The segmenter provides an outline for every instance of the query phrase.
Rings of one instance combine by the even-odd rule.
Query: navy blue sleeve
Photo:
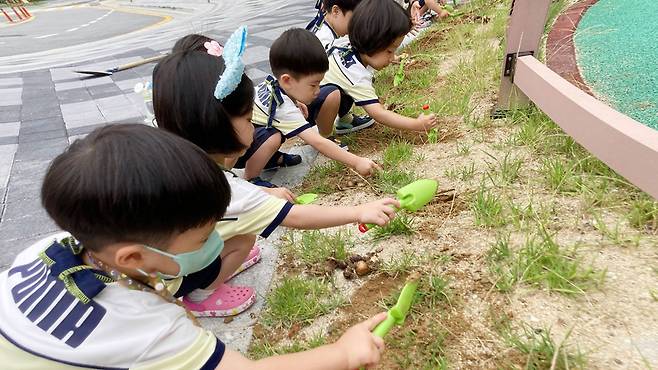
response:
[[[200,370],[216,370],[224,355],[225,351],[225,345],[222,341],[217,338],[216,343],[215,349],[212,354]]]

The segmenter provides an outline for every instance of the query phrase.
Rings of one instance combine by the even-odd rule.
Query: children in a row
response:
[[[284,189],[264,190],[231,174],[230,166],[242,160],[248,179],[255,179],[265,165],[289,165],[291,157],[276,153],[283,139],[298,135],[331,157],[366,175],[378,169],[375,163],[342,150],[322,137],[332,133],[336,112],[345,114],[355,101],[380,122],[389,126],[424,131],[436,125],[435,116],[405,118],[382,108],[372,85],[372,70],[387,66],[400,40],[410,29],[409,16],[392,0],[365,0],[357,7],[348,28],[349,38],[332,44],[329,61],[320,42],[305,30],[289,30],[273,45],[271,55],[273,75],[254,91],[241,60],[247,32],[240,29],[222,50],[213,40],[196,37],[185,38],[154,70],[154,107],[159,129],[138,125],[107,126],[78,141],[52,162],[42,188],[42,203],[55,222],[67,232],[40,241],[19,255],[10,269],[0,275],[0,356],[9,368],[235,369],[285,368],[290,369],[350,369],[377,363],[384,344],[369,331],[386,316],[382,314],[352,328],[336,343],[303,353],[267,358],[255,363],[226,348],[222,342],[187,318],[176,297],[196,316],[234,314],[249,307],[256,297],[252,288],[226,285],[227,280],[260,260],[260,250],[254,244],[257,234],[266,237],[279,225],[300,228],[321,228],[356,222],[384,225],[392,219],[398,201],[386,199],[354,207],[301,206],[292,204],[293,194]]]
[[[363,175],[369,175],[379,167],[370,160],[340,151],[335,143],[319,138],[329,136],[336,130],[334,123],[338,117],[347,117],[353,105],[361,106],[376,121],[390,127],[425,132],[437,125],[436,116],[420,114],[417,118],[405,117],[384,108],[380,101],[373,84],[374,71],[382,69],[392,62],[397,48],[411,28],[410,18],[403,8],[393,0],[364,0],[357,5],[348,25],[348,36],[334,40],[328,50],[328,58],[322,54],[322,43],[305,30],[293,29],[286,31],[273,44],[270,51],[270,62],[274,76],[270,76],[257,88],[253,121],[257,128],[252,145],[238,163],[245,165],[245,178],[263,185],[271,186],[258,178],[265,165],[286,139],[298,136],[324,154],[347,165]],[[341,132],[354,132],[364,127],[350,127]],[[330,8],[332,12],[345,12],[335,4]],[[334,27],[326,22],[323,27]]]
[[[213,41],[198,35],[185,38],[177,46],[187,45],[188,50],[179,50],[161,61],[153,72],[154,94],[154,110],[159,127],[186,139],[201,147],[225,172],[230,185],[232,196],[226,215],[227,220],[218,222],[216,228],[225,243],[220,263],[216,263],[196,274],[182,279],[182,283],[169,281],[170,286],[179,287],[175,296],[184,296],[183,302],[198,316],[230,316],[243,311],[254,303],[255,293],[252,288],[223,284],[231,277],[260,260],[260,250],[254,246],[256,235],[267,237],[280,225],[300,229],[317,229],[359,222],[367,222],[385,225],[394,215],[393,207],[399,203],[389,198],[357,206],[347,207],[328,207],[313,205],[298,205],[264,192],[267,188],[259,187],[240,178],[230,172],[230,164],[251,146],[255,127],[251,124],[254,94],[253,84],[244,72],[240,57],[244,47],[246,30],[240,28],[228,42],[223,57],[214,56],[207,47]],[[339,149],[340,154],[353,155]]]
[[[377,363],[384,348],[383,340],[370,332],[387,315],[383,313],[352,327],[336,342],[309,351],[252,361],[230,349],[209,331],[199,326],[167,289],[162,279],[197,274],[213,264],[222,265],[221,254],[225,246],[216,228],[230,206],[233,192],[224,172],[201,148],[167,131],[140,124],[122,124],[103,127],[76,141],[52,162],[43,181],[42,204],[57,225],[67,231],[43,239],[19,254],[8,270],[0,273],[0,355],[3,370],[42,369],[72,370],[77,369],[189,370],[194,369],[353,369]]]

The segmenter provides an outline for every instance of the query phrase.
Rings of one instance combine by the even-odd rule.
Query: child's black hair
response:
[[[356,8],[348,27],[348,31],[350,42],[354,50],[360,53],[365,54],[370,56],[387,48],[397,39],[409,33],[412,27],[412,23],[409,14],[398,3],[393,0],[363,0]]]
[[[202,51],[206,52],[205,43],[213,41],[214,40],[204,35],[196,34],[191,34],[183,37],[177,41],[174,45],[172,49],[172,53],[188,51]]]
[[[271,47],[269,56],[270,66],[274,76],[277,78],[284,74],[289,74],[294,77],[298,78],[317,73],[325,73],[329,67],[326,51],[319,40],[314,34],[307,30],[299,28],[292,28],[282,33],[274,42]]]
[[[338,6],[344,15],[347,11],[353,11],[356,7],[362,0],[323,0],[323,9],[328,12],[330,12],[333,6]]]
[[[189,142],[168,132],[141,124],[104,125],[83,138],[77,140],[52,161],[44,179],[41,191],[42,205],[58,226],[69,232],[88,249],[98,251],[110,244],[124,242],[139,243],[165,249],[173,236],[179,233],[220,220],[230,201],[230,187],[221,169],[201,149]]]
[[[229,118],[247,115],[253,108],[254,89],[252,81],[244,73],[239,84],[233,92],[220,101],[214,97],[214,91],[220,76],[225,70],[224,58],[210,55],[204,52],[194,51],[187,51],[170,55],[161,60],[153,71],[153,102],[155,116],[158,126],[189,140],[211,154],[233,154],[246,148],[241,142]]]

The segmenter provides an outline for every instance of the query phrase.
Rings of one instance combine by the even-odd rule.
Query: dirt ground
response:
[[[347,280],[338,267],[328,278],[337,293],[345,297],[348,302],[337,311],[317,318],[312,324],[285,332],[258,327],[255,339],[274,345],[306,340],[324,334],[328,341],[335,340],[347,327],[383,310],[384,302],[391,304],[390,297],[401,288],[407,275],[413,271],[421,272],[425,277],[440,276],[448,282],[444,299],[434,302],[418,298],[405,325],[387,337],[388,348],[380,369],[501,369],[521,369],[566,368],[558,357],[581,354],[585,362],[569,361],[568,367],[594,369],[649,369],[658,367],[658,298],[652,295],[658,288],[658,230],[639,230],[628,225],[625,207],[600,207],[595,214],[582,196],[556,193],[546,187],[541,172],[543,156],[527,146],[501,145],[519,129],[505,120],[494,121],[485,128],[474,128],[458,116],[442,116],[437,144],[429,144],[423,134],[397,133],[397,137],[414,144],[413,159],[404,163],[404,168],[423,178],[437,179],[440,193],[427,207],[413,214],[415,233],[410,236],[396,236],[380,241],[358,232],[355,225],[334,229],[349,232],[358,254],[375,253],[378,262],[394,261],[410,254],[416,258],[405,271],[385,272],[381,268],[365,276]],[[509,233],[511,244],[518,246],[538,226],[534,223],[518,225],[508,222],[498,227],[478,227],[472,205],[473,196],[495,164],[494,158],[502,158],[508,155],[523,161],[518,176],[511,184],[493,188],[498,195],[518,206],[532,203],[547,211],[543,226],[563,249],[576,248],[573,257],[580,259],[582,267],[599,271],[603,277],[599,284],[572,296],[526,283],[518,283],[508,292],[496,288],[496,276],[490,271],[489,252],[502,231]],[[320,196],[317,205],[353,205],[376,199],[381,196],[370,182],[346,170],[334,178],[336,192]],[[554,348],[555,357],[536,361],[518,345],[511,345],[504,328],[519,333],[525,328],[538,335],[547,334]],[[382,149],[391,141],[390,133],[377,127],[357,134],[358,154],[380,159]],[[474,115],[483,117],[490,112],[496,97],[492,91],[471,97]],[[290,274],[309,274],[313,271],[288,256],[281,259],[277,275],[279,279]],[[469,50],[444,56],[438,79],[440,84],[461,59],[474,58]],[[456,170],[473,166],[474,171],[467,180],[454,175]],[[601,230],[601,222],[625,237],[615,239]],[[469,147],[467,155],[459,148],[465,145]]]

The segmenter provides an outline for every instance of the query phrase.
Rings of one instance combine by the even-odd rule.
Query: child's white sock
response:
[[[189,300],[195,303],[198,303],[203,301],[211,296],[215,291],[214,289],[196,289],[190,293],[186,296]]]

